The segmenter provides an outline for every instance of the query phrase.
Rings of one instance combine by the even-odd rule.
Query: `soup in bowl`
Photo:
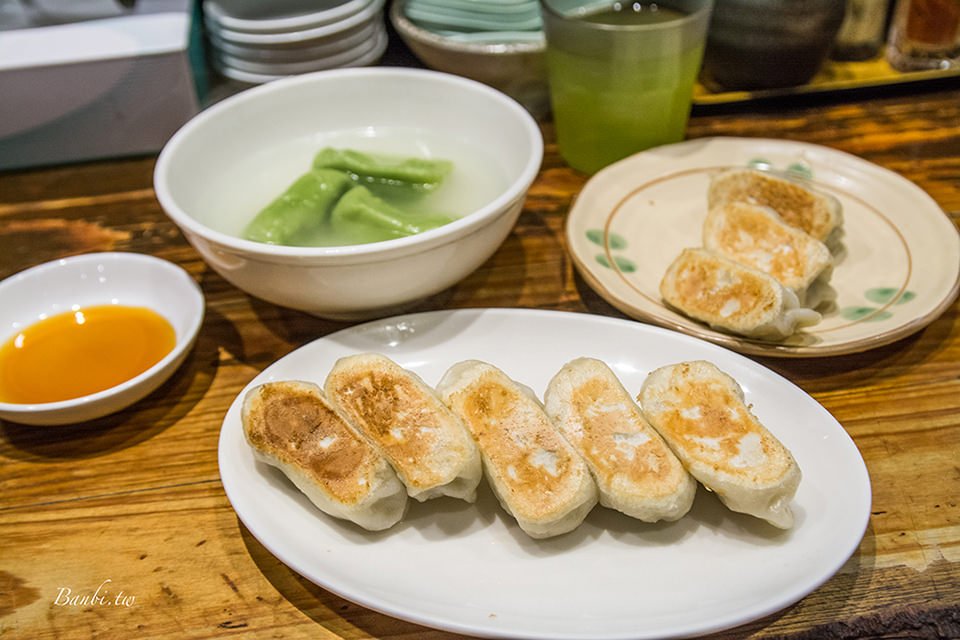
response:
[[[435,71],[383,67],[330,70],[283,79],[242,92],[206,109],[181,128],[161,150],[153,181],[160,205],[210,266],[233,285],[258,298],[330,319],[355,319],[381,316],[445,289],[470,274],[495,252],[515,223],[542,160],[543,140],[537,123],[523,107],[503,93],[475,81]],[[444,218],[442,224],[410,227],[414,232],[386,239],[361,233],[353,243],[325,243],[315,226],[297,227],[281,244],[245,233],[257,217],[271,209],[294,209],[304,218],[329,220],[350,190],[368,187],[370,178],[348,162],[321,169],[349,175],[334,198],[306,216],[301,208],[319,200],[313,194],[294,191],[299,179],[315,175],[318,156],[333,154],[388,164],[438,164],[447,168],[438,184],[416,185],[404,202],[387,202],[374,190],[372,211],[367,201],[346,213],[351,223],[382,219],[381,205],[390,211]],[[396,181],[389,172],[383,180],[393,185]]]

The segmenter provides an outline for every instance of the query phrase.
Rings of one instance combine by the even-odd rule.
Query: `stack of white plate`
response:
[[[204,22],[210,48],[210,58],[214,67],[226,77],[243,82],[257,84],[292,75],[334,68],[373,65],[383,55],[387,42],[383,8],[385,0],[214,0],[203,2]]]

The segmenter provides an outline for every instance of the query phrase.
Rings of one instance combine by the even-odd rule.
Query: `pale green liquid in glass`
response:
[[[548,47],[551,93],[560,154],[574,168],[587,173],[593,173],[613,162],[648,148],[682,140],[684,136],[695,82],[703,54],[703,42],[691,43],[684,48],[661,55],[645,50],[639,38],[636,51],[592,57],[579,53],[573,54],[554,46]],[[584,20],[609,24],[646,24],[674,20],[686,14],[662,8],[656,13],[646,9],[639,11],[607,11],[588,15]]]
[[[640,25],[664,23],[684,17],[685,13],[665,7],[661,7],[655,3],[645,5],[640,3],[634,8],[630,2],[626,2],[624,7],[618,10],[612,8],[586,14],[581,19],[587,22],[612,25]]]

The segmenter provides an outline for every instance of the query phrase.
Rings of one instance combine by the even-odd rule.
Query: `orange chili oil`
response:
[[[0,402],[21,404],[48,403],[78,398],[111,388],[135,377],[152,367],[172,351],[176,342],[175,330],[163,316],[148,308],[117,305],[100,305],[73,310],[43,319],[20,331],[0,346]]]

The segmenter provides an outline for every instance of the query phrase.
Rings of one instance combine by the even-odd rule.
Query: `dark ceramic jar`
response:
[[[705,84],[728,90],[739,89],[750,90],[789,87],[806,83],[817,73],[826,59],[844,18],[847,0],[716,0],[711,20],[703,66]]]

